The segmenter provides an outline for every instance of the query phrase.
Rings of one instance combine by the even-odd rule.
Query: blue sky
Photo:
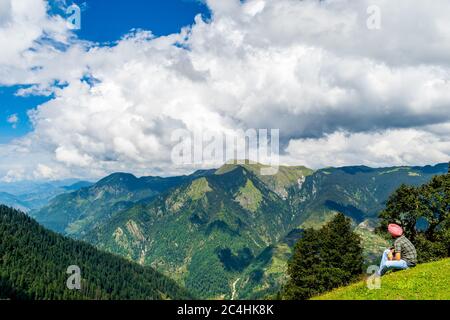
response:
[[[27,110],[47,100],[48,99],[35,97],[29,98],[25,98],[15,97],[15,93],[19,88],[17,85],[12,87],[0,87],[0,106],[1,104],[0,115],[1,119],[0,124],[0,143],[6,143],[14,138],[25,134],[31,129],[31,125],[27,120]],[[14,127],[12,123],[8,122],[8,118],[15,114],[19,117],[19,121]]]
[[[182,27],[193,24],[196,14],[202,14],[205,18],[209,18],[209,9],[199,0],[129,0],[125,1],[97,0],[81,0],[73,1],[67,0],[66,5],[76,4],[82,8],[82,28],[75,33],[81,39],[102,43],[115,42],[134,29],[150,30],[156,36],[166,35],[179,32]],[[15,95],[18,89],[26,87],[17,85],[10,87],[0,86],[0,144],[7,143],[15,138],[20,137],[33,130],[27,116],[27,111],[51,99],[51,97],[39,97],[34,96],[20,97]],[[56,7],[56,1],[50,0],[53,7],[53,14],[65,15],[64,11]],[[17,114],[18,120],[15,124],[8,122],[8,118]]]
[[[200,1],[192,0],[135,0],[119,1],[103,0],[78,0],[73,2],[83,8],[82,17],[82,27],[78,34],[80,38],[92,41],[99,42],[116,41],[132,29],[139,29],[150,30],[157,36],[165,35],[177,32],[184,26],[192,24],[197,14],[208,15],[208,10],[204,4]]]

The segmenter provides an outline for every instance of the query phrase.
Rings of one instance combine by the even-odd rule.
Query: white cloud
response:
[[[19,168],[17,169],[9,169],[6,173],[0,180],[0,181],[8,183],[19,181],[26,179],[30,179],[26,176],[25,171],[23,168]]]
[[[354,165],[381,166],[424,165],[448,161],[450,153],[450,140],[446,137],[450,136],[450,130],[440,137],[425,130],[411,129],[397,129],[371,133],[353,133],[337,132],[318,139],[307,139],[291,140],[287,148],[288,156],[288,163],[294,159],[312,167],[320,167]]]
[[[16,128],[19,121],[19,116],[17,114],[13,114],[9,116],[8,115],[7,122],[12,125],[13,128]]]
[[[51,168],[43,164],[38,164],[36,170],[34,170],[33,174],[33,178],[37,180],[54,180],[58,178],[58,176],[56,172]]]
[[[33,67],[42,67],[37,60],[42,56],[49,56],[55,52],[54,43],[69,44],[72,34],[66,21],[61,16],[50,16],[48,13],[48,5],[47,1],[41,0],[0,0],[0,46],[1,50],[0,59],[0,85],[12,85],[20,83],[33,83],[36,70],[33,71]],[[41,81],[45,79],[41,78],[34,80]]]
[[[214,15],[208,24],[197,17],[193,27],[166,37],[155,37],[149,32],[135,32],[109,47],[73,40],[68,30],[56,28],[63,22],[44,13],[43,1],[26,0],[37,7],[32,17],[21,18],[28,13],[16,7],[0,21],[27,21],[24,27],[30,29],[29,37],[20,37],[8,52],[0,54],[0,83],[28,83],[34,85],[18,94],[55,94],[55,98],[30,113],[35,130],[12,146],[3,147],[3,153],[21,151],[23,172],[31,177],[45,175],[45,170],[33,167],[37,163],[52,169],[50,176],[72,176],[97,177],[113,171],[130,171],[140,174],[173,174],[182,171],[170,162],[172,130],[183,128],[220,132],[241,128],[280,128],[286,148],[283,158],[288,163],[303,163],[312,167],[353,164],[385,165],[433,163],[448,160],[450,125],[450,21],[446,16],[450,6],[448,0],[435,0],[431,3],[415,0],[360,0],[297,1],[290,0],[207,1]],[[382,30],[369,30],[366,26],[368,5],[379,5],[382,16]],[[47,30],[69,46],[64,50],[57,50],[49,45],[36,45],[36,41]],[[0,42],[22,25],[8,22],[8,28],[0,30]],[[8,167],[1,164],[0,175],[7,175]],[[64,88],[54,85],[55,81],[66,84]],[[31,161],[37,154],[40,161]]]

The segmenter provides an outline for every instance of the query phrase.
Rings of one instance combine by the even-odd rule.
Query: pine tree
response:
[[[353,281],[362,272],[363,258],[360,237],[352,231],[351,220],[342,214],[338,214],[335,218],[319,230],[308,229],[304,233],[303,237],[298,242],[295,247],[293,256],[288,265],[288,274],[290,278],[283,292],[283,299],[298,300],[306,299],[337,287],[345,285]]]

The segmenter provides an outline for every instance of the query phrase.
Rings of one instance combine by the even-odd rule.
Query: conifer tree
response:
[[[354,280],[362,271],[363,260],[360,237],[352,231],[351,220],[342,214],[338,214],[328,223],[319,230],[309,229],[305,231],[303,237],[298,242],[295,247],[293,256],[288,265],[288,274],[290,278],[283,292],[283,298],[291,300],[304,300],[337,287],[346,285]]]

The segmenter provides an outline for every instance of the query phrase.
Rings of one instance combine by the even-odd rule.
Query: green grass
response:
[[[346,287],[340,288],[315,298],[317,300],[450,300],[450,259],[445,259],[441,261],[418,265],[417,267],[408,270],[390,273],[381,278],[381,289],[368,290],[366,280]]]

